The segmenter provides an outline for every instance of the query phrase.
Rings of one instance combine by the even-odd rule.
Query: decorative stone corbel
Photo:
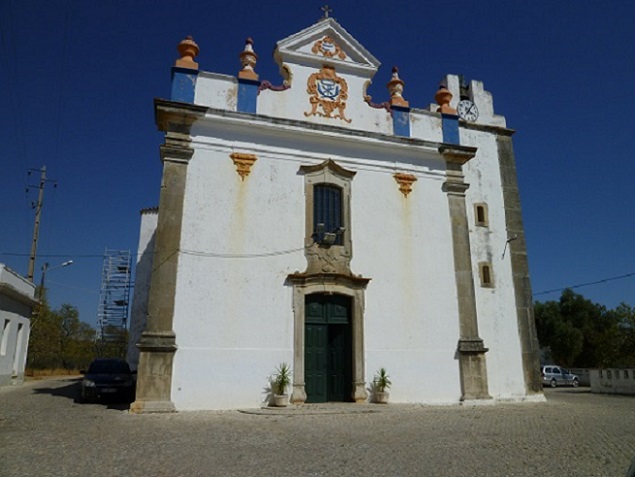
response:
[[[414,175],[405,173],[397,173],[393,176],[399,185],[399,189],[403,194],[406,198],[412,190],[412,184],[418,179]]]
[[[243,181],[245,177],[249,175],[252,166],[257,159],[257,158],[254,154],[240,153],[230,153],[230,157],[233,161],[236,167],[238,173]]]

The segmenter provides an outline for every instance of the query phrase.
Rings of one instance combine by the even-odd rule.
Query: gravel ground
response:
[[[78,386],[78,380],[54,379],[27,383],[22,386],[0,388],[0,476],[153,476],[464,476],[593,476],[624,477],[635,454],[635,397],[590,394],[589,388],[545,390],[547,403],[502,403],[491,406],[450,406],[326,404],[305,406],[301,409],[206,412],[186,412],[164,415],[130,415],[125,404],[78,404],[74,400]]]

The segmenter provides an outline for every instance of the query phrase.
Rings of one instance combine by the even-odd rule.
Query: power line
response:
[[[222,254],[207,252],[201,252],[186,250],[180,250],[181,254],[189,255],[205,257],[220,258],[233,258],[237,259],[246,258],[254,258],[284,255],[299,252],[304,250],[304,247],[301,248],[279,251],[259,253],[260,254]]]
[[[635,276],[635,272],[631,272],[633,273],[629,273],[622,275],[603,279],[591,282],[569,286],[563,288],[559,288],[555,289],[538,292],[533,294],[533,296],[536,296],[550,293],[563,291],[567,289],[572,289],[584,287],[594,285],[606,283],[612,281],[618,280]]]
[[[41,254],[37,257],[46,258],[67,258],[71,257],[78,258],[103,258],[103,254]],[[11,256],[20,257],[29,256],[29,254],[24,253],[4,252],[0,252],[0,256]]]
[[[232,259],[254,258],[258,258],[274,256],[285,255],[299,252],[304,250],[304,247],[300,248],[277,251],[257,253],[247,254],[227,254],[210,252],[206,252],[190,250],[177,250],[180,254],[202,257]],[[81,258],[103,258],[104,254],[75,254],[69,253],[67,254],[42,254],[38,257],[47,258],[64,258],[73,257],[74,259]],[[0,256],[28,256],[28,254],[11,252],[0,252]],[[143,255],[144,252],[140,252],[132,255]],[[154,254],[159,253],[155,249]]]
[[[180,254],[202,257],[229,259],[259,258],[297,253],[304,250],[304,248],[300,248],[278,251],[249,254],[226,254],[188,250],[179,250]],[[590,282],[562,287],[533,293],[533,296],[537,296],[556,292],[560,292],[567,289],[573,289],[606,283],[635,276],[635,271],[627,274],[602,279]],[[77,258],[103,258],[103,254],[46,254],[39,257],[52,258],[66,258],[70,257]],[[0,256],[27,256],[29,254],[9,252],[0,252]],[[142,255],[143,253],[132,254],[134,255]]]

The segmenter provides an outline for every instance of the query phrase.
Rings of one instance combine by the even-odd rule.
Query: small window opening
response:
[[[477,226],[484,226],[484,227],[488,226],[488,216],[487,205],[483,203],[478,203],[480,204],[475,204],[475,217]]]
[[[485,222],[485,212],[483,207],[481,206],[477,206],[477,218],[478,222]]]
[[[9,326],[10,320],[6,319],[5,319],[2,327],[2,331],[0,349],[0,355],[4,355],[3,356],[7,354],[7,350],[9,339]]]
[[[484,266],[483,269],[483,280],[484,284],[491,284],[490,270],[489,266]]]
[[[483,287],[493,287],[494,285],[493,275],[492,268],[490,263],[481,263],[479,266],[480,271],[481,285]]]

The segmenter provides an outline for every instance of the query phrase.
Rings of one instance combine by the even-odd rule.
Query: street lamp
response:
[[[66,267],[73,264],[73,260],[69,260],[59,265],[49,268],[49,264],[47,261],[42,267],[42,271],[40,287],[39,294],[39,299],[43,299],[42,298],[44,291],[45,279],[47,271],[53,270],[59,268]]]

